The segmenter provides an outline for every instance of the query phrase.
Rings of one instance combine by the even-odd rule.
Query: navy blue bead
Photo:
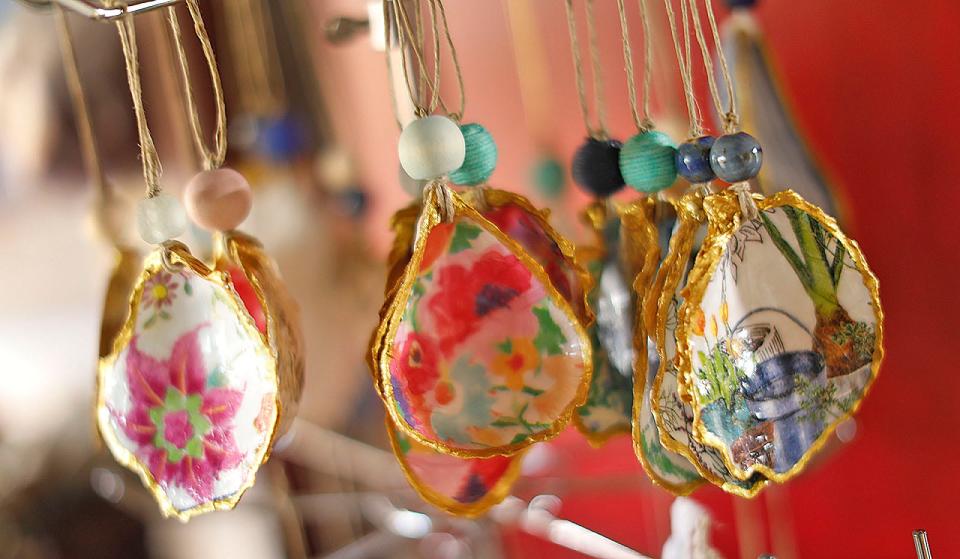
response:
[[[716,176],[727,182],[733,183],[748,180],[754,177],[759,173],[762,163],[762,150],[758,140],[743,131],[734,134],[724,135],[716,140],[711,150],[710,158],[711,166]]]
[[[726,0],[727,6],[732,9],[737,8],[751,8],[756,5],[758,0]]]
[[[601,198],[609,196],[623,188],[625,184],[619,165],[619,158],[622,145],[620,141],[589,138],[575,153],[572,164],[572,175],[575,182],[590,194]]]
[[[676,154],[676,165],[678,174],[692,184],[707,183],[716,177],[711,165],[710,157],[711,149],[715,142],[715,138],[711,136],[702,136],[683,143],[678,146]]]

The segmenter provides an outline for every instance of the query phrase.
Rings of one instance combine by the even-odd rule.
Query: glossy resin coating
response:
[[[766,199],[758,197],[759,216],[752,220],[740,220],[740,207],[733,192],[710,196],[705,203],[711,229],[692,273],[679,321],[680,381],[692,397],[696,438],[720,451],[732,472],[744,478],[756,471],[781,482],[796,473],[822,445],[834,426],[854,412],[877,373],[882,356],[883,317],[878,297],[877,284],[856,244],[842,235],[833,220],[789,190]]]
[[[495,456],[488,458],[461,458],[438,452],[417,442],[396,429],[388,418],[387,429],[395,455],[410,484],[425,501],[449,513],[469,517],[479,516],[503,500],[509,493],[520,472],[522,456]]]
[[[639,450],[647,470],[660,485],[677,494],[689,493],[706,479],[727,492],[751,498],[767,484],[759,474],[744,482],[727,469],[719,452],[701,443],[693,436],[693,410],[681,396],[677,380],[677,348],[675,334],[677,323],[677,309],[681,301],[691,255],[699,249],[696,240],[704,228],[699,195],[687,195],[678,205],[678,223],[671,240],[671,248],[645,301],[643,323],[649,326],[648,348],[652,342],[655,351],[648,353],[646,389],[638,409],[636,424],[642,446]],[[642,354],[638,359],[638,368],[644,363]]]
[[[234,291],[228,278],[219,272],[204,273],[182,261],[193,257],[174,255],[178,268],[166,270],[158,251],[148,258],[144,273],[134,291],[132,312],[111,353],[100,362],[98,420],[101,435],[118,461],[139,473],[160,503],[163,513],[185,519],[202,511],[232,507],[253,479],[270,446],[277,420],[278,380],[276,362],[272,351]]]
[[[441,220],[437,190],[430,190],[418,223],[416,244],[374,339],[373,354],[382,392],[395,423],[401,431],[430,448],[463,457],[482,457],[514,453],[536,441],[555,436],[570,419],[574,407],[584,399],[590,376],[590,346],[576,313],[555,287],[541,264],[515,242],[451,192],[456,211],[450,222]]]

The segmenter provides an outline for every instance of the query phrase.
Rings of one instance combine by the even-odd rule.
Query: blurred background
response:
[[[255,184],[255,208],[244,229],[258,236],[276,260],[302,310],[308,349],[307,383],[298,421],[236,511],[204,515],[186,524],[164,519],[136,477],[114,463],[95,436],[92,408],[100,318],[114,252],[92,226],[97,193],[84,170],[52,12],[0,1],[0,558],[117,557],[589,557],[569,547],[591,538],[576,530],[578,525],[656,558],[671,532],[671,496],[647,481],[625,436],[594,450],[575,431],[534,449],[512,499],[484,520],[455,520],[420,502],[401,476],[383,432],[382,409],[362,359],[382,296],[390,214],[411,201],[398,182],[397,137],[383,52],[371,40],[365,0],[205,0],[200,3],[221,65],[230,123],[229,162]],[[832,205],[850,236],[858,240],[879,279],[887,318],[887,356],[878,382],[855,419],[840,428],[833,448],[796,479],[747,501],[706,486],[691,496],[710,515],[712,544],[726,557],[913,557],[912,529],[926,528],[936,557],[960,556],[953,520],[960,488],[957,477],[960,380],[953,319],[960,317],[956,176],[960,176],[960,4],[953,0],[851,2],[760,0],[750,13],[762,38],[771,88],[758,90],[756,129],[780,188],[797,182]],[[482,122],[499,143],[500,162],[492,183],[553,208],[558,227],[577,240],[587,239],[576,218],[589,199],[572,184],[537,180],[537,167],[550,160],[566,167],[583,138],[563,3],[549,0],[459,0],[447,2],[449,24],[464,69],[468,122]],[[129,217],[142,188],[135,126],[115,27],[72,15],[69,19],[100,152],[120,217]],[[136,18],[148,115],[164,166],[163,186],[176,193],[197,168],[163,15],[149,12]],[[615,2],[598,2],[596,17],[611,130],[623,138],[632,132]],[[662,4],[650,1],[655,33],[654,114],[661,128],[682,139],[686,116]],[[212,120],[209,83],[197,44],[188,37],[196,89],[208,128]],[[454,73],[445,61],[442,90],[455,99]],[[702,64],[695,65],[701,105],[708,108]],[[193,248],[209,242],[196,230],[187,237]],[[788,130],[763,125],[783,113]],[[734,20],[717,1],[728,36]],[[775,163],[776,146],[796,146],[783,152],[779,169]],[[769,109],[772,94],[784,107]],[[631,7],[631,28],[641,28]]]

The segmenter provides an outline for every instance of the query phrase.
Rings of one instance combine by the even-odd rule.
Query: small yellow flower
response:
[[[717,338],[718,334],[718,326],[716,316],[711,315],[710,322],[710,333],[713,338]]]
[[[725,301],[723,301],[720,306],[719,311],[721,321],[724,325],[729,323],[729,312],[728,303]]]
[[[524,376],[526,372],[536,369],[539,365],[540,355],[531,339],[511,339],[510,346],[510,351],[505,353],[497,353],[493,360],[491,367],[493,373],[504,378],[506,386],[512,390],[519,391],[523,389],[525,382]]]

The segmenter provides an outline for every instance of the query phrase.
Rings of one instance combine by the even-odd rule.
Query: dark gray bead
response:
[[[715,141],[710,153],[710,165],[717,177],[727,182],[733,183],[747,180],[754,177],[759,173],[762,163],[762,150],[758,140],[743,131],[738,133],[721,136]]]
[[[572,164],[572,175],[576,183],[587,192],[599,198],[603,198],[611,195],[626,186],[619,165],[619,157],[622,144],[615,140],[601,140],[589,138],[575,153]]]

